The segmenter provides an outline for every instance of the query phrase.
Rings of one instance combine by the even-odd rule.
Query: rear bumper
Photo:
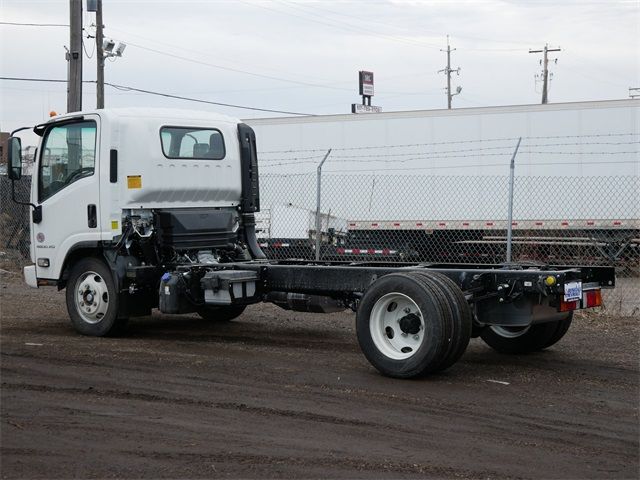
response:
[[[25,266],[23,270],[25,282],[27,283],[27,285],[33,288],[38,288],[36,273],[36,265],[29,265]]]

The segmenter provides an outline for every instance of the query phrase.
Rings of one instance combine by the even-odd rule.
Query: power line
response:
[[[256,77],[279,81],[313,87],[344,91],[352,91],[352,89],[341,87],[337,87],[309,82],[294,80],[276,76],[257,73],[231,67],[227,67],[182,56],[127,41],[127,45],[135,47],[158,54],[182,60],[188,62],[236,73],[240,73]]]
[[[279,14],[292,16],[296,18],[300,18],[304,20],[328,26],[337,29],[341,29],[362,34],[364,34],[416,46],[423,46],[438,47],[438,45],[425,42],[416,41],[390,35],[383,34],[379,32],[351,24],[347,22],[332,20],[332,22],[327,22],[319,20],[302,15],[267,7],[263,5],[253,4],[240,0],[241,3],[252,6],[279,13]],[[325,17],[315,14],[310,14],[319,17],[323,18]],[[339,24],[334,23],[339,21]]]
[[[322,84],[300,80],[296,80],[278,76],[258,73],[246,70],[211,63],[157,49],[136,43],[133,43],[127,40],[126,43],[129,46],[152,52],[156,54],[173,58],[187,62],[218,69],[226,71],[248,75],[256,77],[309,87],[326,89],[340,91],[352,92],[353,88],[340,87],[335,85],[344,84],[348,82],[337,82],[334,84]],[[410,95],[425,95],[425,92],[406,92],[386,91],[387,94]]]
[[[64,24],[42,23],[34,23],[12,22],[8,22],[0,21],[1,26],[2,25],[23,26],[46,27],[67,27],[68,29],[69,25],[68,24]]]
[[[308,116],[313,116],[314,114],[268,109],[256,107],[251,107],[205,100],[159,92],[133,87],[126,86],[105,82],[105,84],[114,88],[122,90],[134,91],[153,95],[160,96],[188,101],[215,105],[249,110],[293,115]]]
[[[312,116],[315,114],[286,111],[246,106],[206,100],[160,92],[123,85],[106,82],[104,84],[122,91],[133,91],[141,93],[193,102],[249,110],[292,115],[308,116]],[[0,80],[15,81],[47,82],[52,83],[66,83],[66,80],[56,79],[31,78],[15,77],[0,77]],[[91,83],[96,84],[96,80],[87,80],[82,83]]]

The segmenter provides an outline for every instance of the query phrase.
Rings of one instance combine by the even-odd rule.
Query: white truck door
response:
[[[35,247],[36,273],[37,278],[59,280],[65,256],[75,246],[96,246],[100,239],[99,168],[99,117],[95,115],[85,115],[84,117],[54,124],[45,131],[41,144],[36,179],[37,184],[32,191],[34,201],[42,208],[42,220],[32,226],[32,241]]]

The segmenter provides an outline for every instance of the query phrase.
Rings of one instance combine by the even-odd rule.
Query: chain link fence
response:
[[[468,141],[342,148],[270,151],[262,152],[263,166],[261,172],[262,211],[258,216],[258,234],[267,256],[274,259],[297,258],[329,261],[505,264],[508,257],[508,212],[510,201],[513,205],[511,255],[512,262],[558,265],[614,265],[618,276],[617,289],[606,292],[610,311],[624,314],[639,314],[640,310],[640,181],[638,167],[637,134],[611,134],[569,137],[527,137],[516,159],[516,173],[510,198],[509,160],[514,154],[515,138],[495,139],[482,145]]]
[[[256,215],[259,241],[268,258],[361,262],[395,262],[504,264],[507,253],[509,186],[508,165],[512,142],[507,147],[491,147],[471,155],[463,148],[432,152],[442,162],[411,170],[411,162],[425,160],[413,146],[400,146],[375,154],[347,149],[330,156],[323,172],[318,167],[327,150],[292,150],[275,154],[264,151],[260,180],[262,211]],[[512,262],[563,265],[614,265],[619,279],[617,289],[606,292],[607,309],[613,313],[640,315],[640,181],[637,152],[628,148],[634,142],[616,142],[615,159],[605,151],[577,169],[561,170],[562,162],[536,164],[535,148],[543,149],[545,145],[529,144],[517,166],[513,187]],[[18,268],[29,260],[29,208],[11,201],[11,183],[5,175],[0,175],[0,257],[2,269]],[[17,198],[28,201],[31,176],[26,176],[15,184]],[[486,155],[505,157],[493,163],[487,161]],[[552,151],[538,151],[546,159]],[[341,157],[338,169],[331,161]],[[544,176],[532,176],[531,172],[543,172]],[[571,149],[560,152],[570,156]],[[466,165],[460,157],[470,158]],[[577,147],[584,150],[584,142]]]

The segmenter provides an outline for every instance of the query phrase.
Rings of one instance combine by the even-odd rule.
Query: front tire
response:
[[[118,318],[118,311],[119,299],[112,273],[105,263],[96,258],[84,258],[77,262],[71,269],[66,289],[66,301],[68,313],[73,327],[80,334],[92,336],[107,336],[119,334],[124,330],[128,319]]]

